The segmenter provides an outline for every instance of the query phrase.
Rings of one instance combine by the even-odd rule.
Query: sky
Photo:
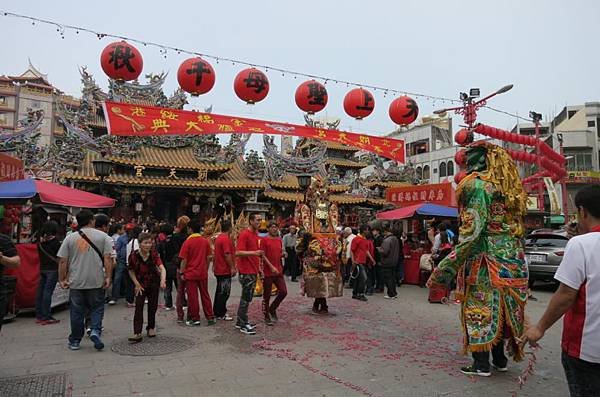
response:
[[[491,100],[489,105],[524,117],[532,109],[542,114],[546,120],[565,106],[600,100],[600,53],[596,47],[600,34],[600,2],[592,0],[465,1],[433,0],[407,1],[261,1],[118,1],[90,2],[78,1],[2,0],[0,10],[18,13],[208,54],[343,80],[435,96],[458,99],[459,92],[478,87],[484,95],[508,84],[515,84],[512,90]],[[113,40],[67,31],[63,40],[56,29],[0,15],[0,32],[4,48],[0,64],[0,75],[19,75],[27,69],[28,58],[55,86],[68,94],[79,96],[81,88],[78,67],[85,65],[104,89],[108,84],[99,62],[101,50]],[[246,105],[233,93],[233,80],[243,65],[210,61],[216,72],[217,82],[210,93],[191,99],[187,108],[201,109],[212,105],[214,113],[304,124],[302,113],[294,103],[295,88],[306,79],[269,71],[270,92],[265,100],[253,106]],[[342,106],[344,95],[354,87],[328,82],[329,104],[319,115],[341,119],[341,129],[381,136],[396,128],[388,115],[388,107],[394,97],[375,90],[375,112],[365,120],[357,121],[346,115]],[[165,57],[156,48],[137,46],[144,58],[144,73],[170,72],[165,87],[168,94],[176,90],[176,69],[188,56],[169,51]],[[514,117],[482,109],[477,120],[502,128],[511,128],[517,122]],[[451,104],[416,97],[421,116]],[[454,115],[454,126],[456,131],[462,120]],[[254,136],[251,146],[256,146],[259,138]]]

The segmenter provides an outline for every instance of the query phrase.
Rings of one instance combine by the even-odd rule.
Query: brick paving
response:
[[[17,377],[65,374],[67,396],[231,396],[242,395],[323,397],[336,396],[511,396],[515,390],[518,396],[563,396],[568,394],[560,362],[560,325],[549,331],[539,352],[536,372],[520,391],[516,380],[526,363],[510,363],[509,372],[486,378],[468,378],[458,372],[458,368],[470,361],[459,354],[460,340],[457,305],[428,304],[426,290],[411,286],[399,288],[399,300],[387,301],[378,293],[363,304],[347,296],[330,301],[331,316],[314,316],[310,310],[312,301],[298,295],[298,283],[287,283],[290,293],[280,309],[280,323],[269,328],[260,321],[258,298],[251,305],[251,320],[257,323],[258,334],[254,336],[243,335],[229,322],[220,322],[215,326],[187,327],[176,324],[176,313],[160,309],[157,318],[159,338],[147,340],[135,347],[142,356],[115,354],[132,331],[133,310],[121,303],[106,308],[103,339],[106,345],[105,352],[96,352],[89,340],[84,340],[80,352],[67,350],[68,310],[62,310],[54,315],[62,321],[58,325],[38,326],[31,317],[21,316],[3,328],[0,337],[0,391]],[[527,313],[534,320],[538,319],[551,296],[550,291],[535,291],[539,301],[528,303]],[[173,353],[150,355],[157,350],[149,342],[159,344],[173,338],[191,342]],[[230,314],[235,312],[240,290],[236,282],[229,302]]]

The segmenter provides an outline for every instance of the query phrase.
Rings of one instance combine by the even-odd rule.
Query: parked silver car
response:
[[[561,262],[568,239],[565,232],[561,230],[555,230],[541,229],[533,231],[526,239],[525,248],[526,261],[529,267],[529,273],[530,287],[536,281],[554,281],[554,275]]]

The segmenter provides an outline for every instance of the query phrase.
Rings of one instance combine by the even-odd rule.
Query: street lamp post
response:
[[[102,158],[98,159],[92,161],[93,166],[95,175],[100,178],[100,194],[104,196],[104,181],[106,177],[110,176],[112,169],[112,162],[109,160],[104,158],[105,154],[106,153],[102,153]]]
[[[310,185],[312,176],[311,174],[298,174],[297,177],[298,183],[300,188],[303,192],[304,198],[304,202],[306,202],[306,192]]]

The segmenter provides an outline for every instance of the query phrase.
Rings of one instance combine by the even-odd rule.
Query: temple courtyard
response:
[[[257,336],[245,336],[235,329],[232,322],[221,322],[213,326],[189,327],[176,324],[176,312],[160,309],[157,318],[158,337],[132,346],[125,340],[132,332],[133,309],[127,308],[122,301],[106,308],[103,339],[107,347],[101,352],[95,351],[90,340],[84,340],[80,351],[68,351],[66,341],[69,327],[68,310],[60,309],[55,316],[62,321],[55,325],[38,326],[33,315],[21,315],[11,323],[5,324],[0,335],[0,396],[300,396],[307,397],[352,396],[567,396],[566,383],[560,362],[560,324],[551,329],[544,339],[542,349],[536,352],[535,374],[529,376],[521,390],[517,379],[528,364],[529,357],[522,363],[510,363],[508,373],[495,373],[489,378],[469,378],[459,372],[459,367],[470,362],[459,354],[461,341],[457,304],[431,304],[427,302],[427,290],[414,286],[401,286],[398,300],[387,300],[377,293],[365,303],[350,299],[349,289],[343,298],[331,299],[329,303],[331,314],[327,316],[313,315],[310,310],[312,300],[299,296],[299,284],[287,283],[290,292],[279,311],[279,324],[268,328],[260,320],[260,300],[252,301],[250,320],[257,323]],[[529,301],[527,308],[528,317],[535,321],[540,317],[552,294],[551,286],[542,286],[533,292],[539,301]],[[237,307],[240,289],[236,280],[229,303],[230,313]]]

